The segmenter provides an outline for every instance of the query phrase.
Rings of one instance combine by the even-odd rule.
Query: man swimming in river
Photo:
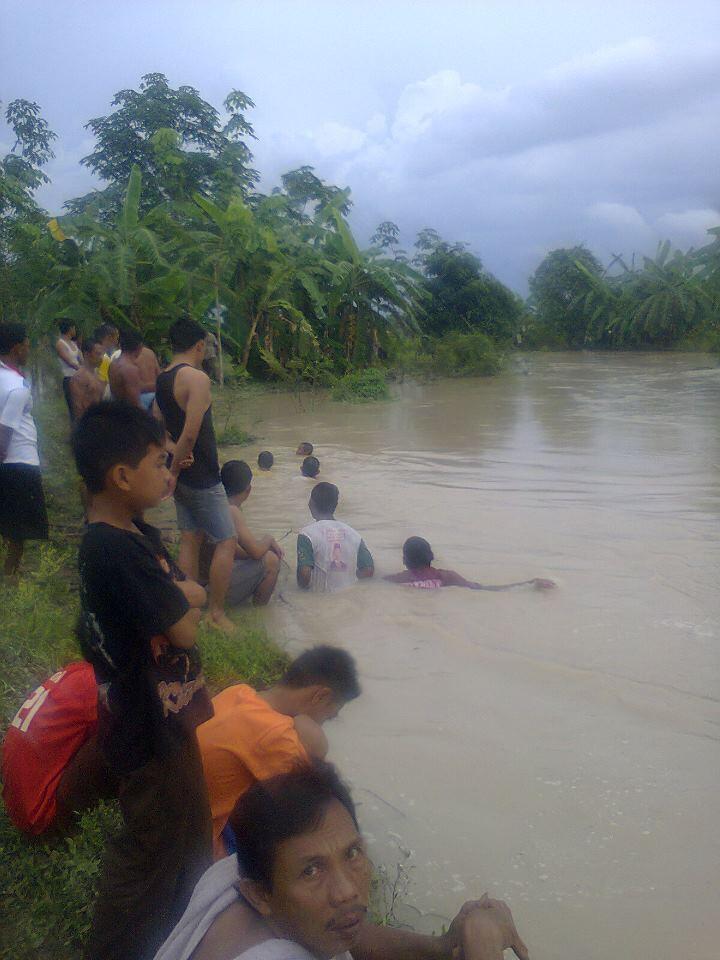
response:
[[[502,591],[520,586],[528,585],[540,589],[552,589],[556,584],[551,580],[538,578],[500,585],[485,585],[468,580],[455,571],[439,569],[432,566],[434,554],[428,541],[420,537],[411,537],[403,544],[403,560],[406,570],[395,574],[384,576],[382,579],[420,589],[433,589],[452,586],[464,587],[475,590]]]
[[[312,490],[309,502],[309,508],[314,520],[300,531],[297,542],[297,582],[301,589],[312,589],[319,592],[335,592],[351,585],[359,579],[371,578],[374,574],[374,561],[360,534],[348,525],[335,519],[334,515],[339,499],[339,489],[333,484],[321,481]]]

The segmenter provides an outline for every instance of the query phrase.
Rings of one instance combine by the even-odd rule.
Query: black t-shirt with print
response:
[[[151,640],[164,634],[185,615],[189,608],[186,598],[173,581],[170,558],[162,545],[158,531],[149,525],[135,521],[139,534],[103,523],[89,523],[79,551],[80,593],[81,601],[80,634],[83,655],[93,665],[98,684],[106,686],[108,715],[106,724],[101,726],[103,748],[111,762],[122,772],[130,771],[147,762],[168,744],[163,713],[149,675],[153,662]]]

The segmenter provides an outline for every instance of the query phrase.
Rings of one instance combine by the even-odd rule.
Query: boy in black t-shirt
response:
[[[105,760],[120,777],[120,805],[124,823],[119,835],[109,842],[86,957],[91,960],[133,960],[153,956],[183,912],[197,880],[211,861],[211,822],[194,726],[213,715],[195,644],[204,592],[197,584],[184,580],[162,545],[158,531],[139,519],[145,509],[157,505],[169,487],[163,427],[145,411],[121,401],[92,405],[79,422],[73,440],[77,468],[91,495],[88,524],[79,552],[81,612],[79,630],[84,657],[92,663],[98,684],[98,737]]]

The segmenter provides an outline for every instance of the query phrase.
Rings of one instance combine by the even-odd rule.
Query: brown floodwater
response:
[[[301,595],[287,569],[266,619],[274,636],[293,650],[318,642],[341,644],[357,657],[364,691],[328,729],[332,757],[352,784],[375,861],[406,866],[411,882],[399,915],[422,929],[436,929],[464,900],[488,891],[509,901],[535,960],[717,959],[720,928],[720,764],[719,657],[720,369],[704,355],[530,355],[496,379],[399,386],[392,402],[355,406],[283,395],[247,401],[240,421],[263,440],[233,453],[253,460],[262,447],[274,451],[276,467],[257,479],[245,512],[254,526],[284,537],[292,565],[297,530],[308,521],[310,482],[299,477],[298,441],[314,442],[324,478],[341,488],[339,516],[363,533],[381,574],[401,570],[401,544],[411,534],[428,538],[439,564],[488,583],[548,575],[559,583],[556,592],[415,591],[375,580],[334,596]]]

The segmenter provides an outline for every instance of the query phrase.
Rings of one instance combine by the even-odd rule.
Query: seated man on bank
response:
[[[293,661],[279,681],[264,691],[258,692],[244,684],[233,685],[220,692],[213,700],[214,717],[199,727],[197,733],[209,795],[213,826],[213,845],[216,858],[225,856],[226,849],[222,836],[228,817],[239,797],[257,780],[283,773],[309,758],[323,759],[327,751],[327,740],[322,730],[322,724],[336,717],[345,704],[360,695],[360,690],[354,660],[346,651],[328,646],[319,646],[306,651]]]
[[[218,862],[204,873],[180,922],[158,953],[154,960],[297,960],[379,960],[502,960],[505,949],[512,949],[519,960],[528,960],[528,951],[518,933],[508,906],[487,896],[465,904],[441,936],[428,936],[386,926],[376,926],[367,919],[372,870],[349,791],[329,764],[316,763],[253,785],[239,800],[229,819],[237,843],[237,853]]]
[[[463,587],[475,590],[502,591],[521,586],[529,585],[539,589],[552,589],[556,584],[551,580],[538,578],[499,585],[485,585],[468,580],[455,571],[439,569],[432,566],[434,554],[428,541],[420,537],[409,537],[403,545],[403,562],[406,570],[395,574],[385,575],[382,579],[420,589],[434,589],[452,586]]]
[[[374,561],[360,534],[347,524],[335,519],[334,515],[339,499],[339,489],[333,484],[321,481],[312,490],[308,506],[315,521],[300,530],[297,542],[297,583],[303,589],[312,589],[319,592],[336,592],[353,584],[358,579],[371,578],[374,574]]]
[[[254,605],[267,605],[276,585],[281,560],[285,554],[273,536],[265,535],[259,538],[252,533],[246,521],[241,508],[252,492],[252,470],[245,461],[233,460],[225,463],[221,470],[221,480],[228,498],[232,520],[236,531],[237,543],[226,599],[228,605],[237,606],[252,596]],[[200,582],[207,583],[215,547],[214,543],[207,536],[200,549]]]

